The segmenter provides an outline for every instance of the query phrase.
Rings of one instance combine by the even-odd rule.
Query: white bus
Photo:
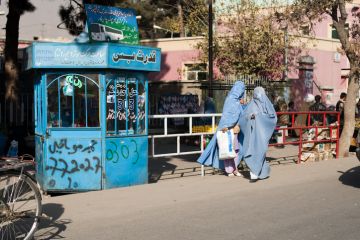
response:
[[[93,40],[102,41],[116,41],[123,40],[124,38],[124,36],[122,30],[120,30],[107,26],[97,23],[92,23],[90,26],[90,28],[91,36]]]

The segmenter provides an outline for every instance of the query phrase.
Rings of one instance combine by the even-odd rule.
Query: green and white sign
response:
[[[85,4],[85,8],[87,16],[87,20],[88,30],[91,41],[104,42],[104,41],[111,42],[116,42],[135,45],[139,44],[139,37],[137,24],[135,12],[133,9],[126,9],[114,7],[104,6],[92,4]]]

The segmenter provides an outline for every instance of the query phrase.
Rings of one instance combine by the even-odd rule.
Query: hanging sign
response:
[[[159,48],[156,48],[144,46],[136,46],[114,43],[89,43],[85,44],[69,43],[33,43],[26,51],[26,59],[24,63],[24,69],[39,68],[106,68],[121,69],[143,71],[160,71],[161,61],[161,53]],[[74,85],[79,84],[77,80],[73,78]]]
[[[135,45],[139,44],[139,37],[137,24],[135,12],[133,9],[125,9],[121,8],[98,5],[92,4],[85,4],[85,9],[87,17],[87,23],[89,35],[92,41],[109,42],[114,42],[130,44]]]

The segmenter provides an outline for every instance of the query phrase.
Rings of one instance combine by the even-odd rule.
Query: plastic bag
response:
[[[219,159],[221,160],[232,159],[236,157],[237,155],[234,148],[234,134],[233,129],[223,132],[220,130],[216,132],[218,149],[219,149]]]

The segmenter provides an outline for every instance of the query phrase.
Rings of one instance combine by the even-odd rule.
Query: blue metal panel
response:
[[[41,82],[41,97],[40,101],[41,107],[41,130],[42,134],[45,134],[46,128],[46,127],[47,121],[46,123],[47,117],[47,106],[46,101],[47,97],[46,96],[47,94],[45,88],[46,90],[46,75],[42,75]]]
[[[37,115],[38,113],[38,105],[37,107],[38,100],[38,96],[37,96],[39,91],[38,89],[39,83],[36,82],[34,88],[34,118],[35,130],[35,134],[40,134],[39,127],[39,120]]]
[[[125,109],[126,122],[125,127],[126,125],[125,129],[126,133],[127,136],[129,134],[128,130],[129,120],[128,111],[126,110],[129,110],[129,104],[128,93],[129,89],[128,88],[128,84],[129,80],[127,79],[125,83],[126,87],[125,100],[126,98],[125,103],[125,107],[126,111]]]
[[[106,145],[106,137],[105,139],[106,133],[106,111],[105,113],[106,107],[106,93],[105,95],[106,89],[106,84],[105,73],[101,73],[99,81],[101,90],[99,95],[100,99],[99,108],[103,110],[100,112],[101,140],[102,144],[101,153],[102,158],[101,159],[102,166],[105,166],[105,161],[106,149],[105,151]],[[104,167],[102,169],[102,188],[103,190],[105,172]]]
[[[85,138],[85,139],[92,138],[99,138],[101,137],[101,133],[100,128],[49,128],[48,131],[49,134],[51,134],[51,137],[56,138],[60,138],[65,137],[82,139]]]
[[[44,146],[40,136],[35,136],[35,152],[36,170],[36,178],[41,187],[42,185],[43,187],[43,182],[44,176],[43,167],[44,155],[43,148]]]
[[[111,188],[148,183],[148,152],[147,150],[148,144],[147,135],[142,137],[106,138],[106,151],[104,171],[105,171],[104,182],[103,188],[107,189]]]
[[[97,137],[87,138],[79,138],[79,132],[73,131],[67,132],[62,130],[63,137],[60,138],[52,136],[46,140],[46,159],[43,166],[44,172],[43,188],[47,191],[50,190],[60,190],[71,191],[94,190],[101,189],[101,176],[102,172],[101,153],[101,139]],[[78,133],[78,137],[68,137]]]
[[[145,134],[148,135],[148,104],[149,100],[148,95],[148,81],[146,81],[145,84],[146,99],[145,104],[145,119],[146,117],[145,124]]]
[[[159,48],[155,48],[143,46],[135,46],[112,43],[88,43],[84,44],[74,43],[42,43],[33,43],[26,51],[28,61],[25,62],[25,69],[38,68],[57,68],[78,69],[89,68],[87,69],[100,68],[108,68],[141,71],[160,71],[161,59],[161,53]]]

